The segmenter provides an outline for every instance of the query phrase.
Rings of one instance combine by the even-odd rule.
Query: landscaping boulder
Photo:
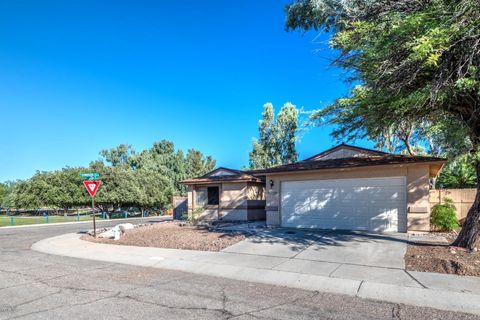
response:
[[[128,230],[134,229],[136,227],[132,224],[130,223],[126,223],[124,224],[120,224],[98,235],[99,238],[106,238],[110,239],[119,240],[121,236],[122,235]]]
[[[102,233],[101,233],[96,237],[100,238],[108,238],[106,239],[114,238],[114,236],[113,229],[110,229]]]

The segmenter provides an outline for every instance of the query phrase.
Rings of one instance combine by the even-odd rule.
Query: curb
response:
[[[395,285],[315,275],[310,275],[286,271],[230,265],[214,263],[195,261],[195,257],[213,255],[217,252],[204,252],[200,251],[124,246],[94,243],[80,240],[80,234],[66,234],[61,236],[45,239],[33,244],[31,249],[43,253],[85,259],[139,266],[174,270],[202,275],[220,277],[243,281],[296,288],[305,290],[347,295],[360,298],[431,308],[448,311],[463,312],[480,315],[480,295],[450,291],[446,291],[424,288],[405,287]],[[135,250],[135,254],[132,254],[131,250]]]
[[[84,224],[93,223],[92,220],[88,220],[90,221],[82,221],[62,222],[50,223],[34,224],[14,226],[8,226],[0,227],[0,231],[4,229],[17,229],[26,228],[43,227],[54,226],[67,225]],[[111,219],[107,219],[97,220],[96,222],[97,224],[101,223],[114,222],[122,222],[134,220],[141,220],[154,219],[163,218],[161,217],[155,216],[157,217],[143,217],[133,218]],[[166,219],[165,221],[169,220],[170,219]]]

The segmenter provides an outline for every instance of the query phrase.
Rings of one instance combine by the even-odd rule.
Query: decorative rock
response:
[[[123,234],[128,230],[134,229],[136,227],[132,224],[130,223],[124,223],[126,224],[121,224],[117,225],[109,230],[106,231],[97,236],[100,238],[107,238],[116,240],[120,240],[121,235]]]
[[[102,233],[97,236],[99,238],[113,238],[114,236],[114,234],[113,229],[109,229],[111,230],[108,230]]]
[[[135,228],[135,226],[133,224],[129,223],[124,223],[126,224],[122,224],[115,226],[118,227],[121,232],[124,233],[126,232],[124,231],[130,230]]]

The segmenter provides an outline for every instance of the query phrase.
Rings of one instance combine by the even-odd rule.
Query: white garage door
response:
[[[281,189],[281,222],[283,227],[332,229],[359,230],[399,232],[406,232],[406,177],[389,177],[383,178],[349,179],[296,181],[282,182]]]

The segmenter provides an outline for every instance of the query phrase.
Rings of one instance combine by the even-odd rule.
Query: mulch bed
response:
[[[211,231],[206,227],[198,227],[186,225],[176,222],[165,222],[139,227],[128,231],[117,241],[110,239],[93,238],[91,235],[85,235],[81,239],[97,243],[146,247],[153,247],[177,249],[189,250],[212,251],[220,251],[228,247],[245,239],[246,235],[239,233],[235,233]]]
[[[476,276],[480,277],[480,252],[476,251],[470,252],[461,248],[451,247],[445,244],[413,243],[409,243],[405,257],[406,267],[408,271],[430,272],[448,274],[452,274],[464,276]],[[453,243],[456,235],[450,235],[446,238]],[[477,248],[480,248],[480,240],[477,244]]]

